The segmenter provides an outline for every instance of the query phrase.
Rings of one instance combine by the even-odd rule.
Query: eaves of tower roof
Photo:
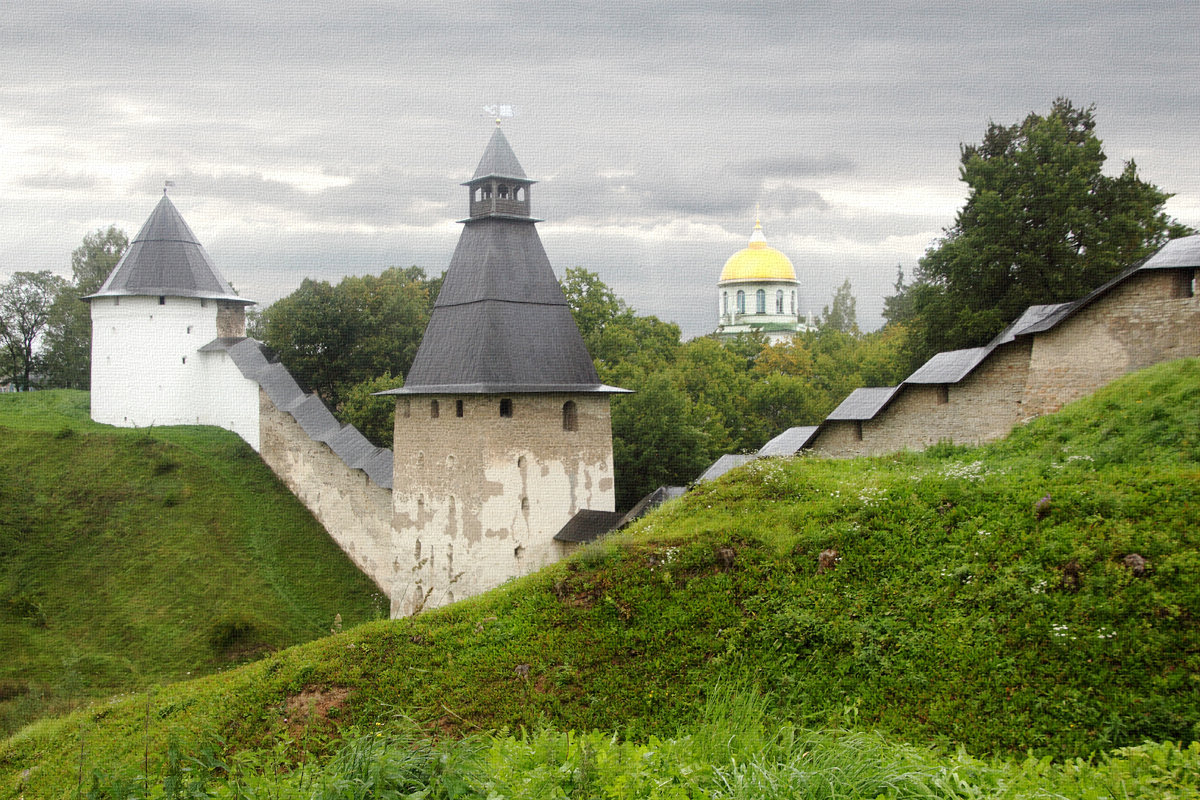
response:
[[[103,297],[138,296],[165,296],[213,299],[252,305],[253,301],[239,297],[231,286],[221,275],[209,256],[165,193],[151,214],[105,282],[97,292],[82,299],[87,300]]]
[[[531,219],[491,214],[466,220],[423,337],[403,387],[379,393],[387,395],[537,393],[620,393],[626,391],[602,384]],[[498,128],[492,137],[476,175],[524,174]]]

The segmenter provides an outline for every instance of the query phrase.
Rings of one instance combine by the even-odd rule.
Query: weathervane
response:
[[[167,195],[167,189],[175,187],[175,182],[172,180],[165,180],[164,184],[163,191],[164,196]]]
[[[496,126],[500,128],[503,118],[510,118],[516,116],[516,111],[512,105],[507,105],[497,104],[482,107],[489,116],[494,117]]]

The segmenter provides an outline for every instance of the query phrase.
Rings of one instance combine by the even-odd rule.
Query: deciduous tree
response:
[[[86,304],[80,300],[81,295],[72,283],[65,282],[52,301],[41,353],[41,368],[47,387],[88,389],[90,385],[91,333],[90,311]]]
[[[107,230],[98,230],[85,236],[81,245],[71,253],[73,281],[64,284],[54,298],[43,344],[42,365],[47,386],[88,389],[90,384],[91,331],[90,309],[79,299],[97,292],[128,247],[128,237],[119,229],[111,225]]]
[[[282,362],[302,384],[321,395],[336,411],[352,387],[386,373],[405,376],[417,351],[442,279],[429,279],[421,268],[390,268],[378,276],[347,277],[335,286],[327,282],[306,279],[296,291],[268,307],[255,318],[251,333],[277,352]]]
[[[1079,297],[1155,250],[1169,237],[1188,232],[1165,214],[1162,206],[1171,195],[1140,179],[1133,161],[1127,162],[1115,177],[1101,172],[1106,158],[1096,131],[1094,107],[1079,108],[1060,97],[1045,116],[1031,113],[1020,123],[1007,126],[990,123],[981,143],[962,147],[960,177],[970,187],[967,201],[942,239],[929,249],[918,265],[917,282],[899,291],[904,297],[888,303],[888,320],[909,324],[915,346],[914,361],[920,362],[937,351],[983,345],[1029,305],[1067,301]]]
[[[394,376],[389,372],[385,372],[381,375],[352,386],[345,392],[340,411],[340,417],[346,422],[354,426],[369,440],[377,446],[389,448],[393,448],[394,428],[395,397],[390,396],[377,396],[373,393],[400,387],[403,383],[401,376]]]
[[[38,345],[47,325],[53,300],[67,282],[49,271],[35,272],[17,272],[0,289],[0,341],[6,368],[19,388],[28,389],[33,385],[33,376],[38,364]]]
[[[857,324],[856,307],[856,301],[850,280],[848,278],[835,293],[831,306],[824,307],[819,326],[822,330],[830,330],[839,332],[856,334],[860,331]]]

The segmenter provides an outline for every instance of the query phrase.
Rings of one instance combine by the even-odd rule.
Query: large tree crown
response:
[[[960,177],[969,187],[968,197],[952,224],[917,264],[917,282],[901,290],[910,300],[889,303],[889,321],[909,323],[921,342],[913,360],[923,360],[937,351],[982,345],[1031,304],[1063,302],[1079,297],[1160,247],[1168,238],[1189,232],[1162,211],[1170,194],[1139,178],[1135,162],[1127,161],[1116,176],[1102,172],[1107,157],[1096,131],[1095,106],[1077,107],[1067,98],[1057,98],[1046,116],[1031,113],[1018,123],[1004,126],[990,121],[981,143],[961,146]]]

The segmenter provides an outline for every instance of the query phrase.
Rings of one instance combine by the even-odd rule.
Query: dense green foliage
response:
[[[49,387],[86,389],[90,387],[91,331],[90,308],[81,298],[97,292],[113,270],[128,246],[128,239],[121,229],[111,226],[106,230],[98,230],[85,236],[82,244],[71,254],[72,278],[63,284],[53,300],[39,365],[44,377],[44,385]]]
[[[860,334],[855,321],[855,300],[848,282],[838,290],[817,331],[796,336],[789,342],[772,346],[752,336],[725,343],[709,335],[681,343],[678,326],[636,314],[593,273],[581,268],[567,269],[563,290],[603,382],[632,390],[636,393],[612,398],[612,419],[618,508],[628,508],[647,493],[662,485],[686,485],[724,453],[756,450],[773,436],[794,425],[817,424],[853,389],[866,385],[893,385],[907,374],[904,327],[896,325],[878,333]]]
[[[63,292],[67,282],[48,271],[35,272],[18,272],[0,286],[0,376],[6,377],[21,391],[36,385],[41,361],[41,343],[50,320],[50,310],[56,296]]]
[[[1101,172],[1106,158],[1095,129],[1094,107],[1078,108],[1060,97],[1045,116],[1031,113],[1020,123],[1007,126],[990,123],[981,144],[962,146],[960,177],[969,187],[968,198],[951,228],[920,260],[915,284],[899,287],[898,296],[889,299],[885,317],[912,328],[913,367],[940,351],[984,344],[1030,305],[1063,302],[1080,297],[1161,246],[1168,238],[1190,232],[1162,212],[1169,194],[1141,179],[1132,160],[1114,177]]]
[[[318,394],[339,414],[342,404],[355,385],[374,380],[385,373],[396,376],[405,376],[415,355],[441,284],[441,278],[427,278],[422,269],[391,267],[377,276],[350,276],[335,285],[305,278],[297,290],[251,317],[250,334],[276,351],[282,362],[300,383]],[[376,443],[390,447],[390,434],[387,441]],[[355,424],[358,419],[344,419]]]
[[[0,653],[0,731],[8,732],[46,710],[67,708],[86,699],[209,672],[328,633],[338,612],[348,626],[385,612],[370,583],[245,443],[234,434],[214,428],[185,427],[138,430],[115,429],[88,421],[88,394],[69,390],[0,395]]]
[[[783,345],[769,346],[754,337],[726,343],[704,336],[681,344],[679,326],[635,313],[594,273],[577,268],[568,269],[561,286],[602,381],[635,391],[613,399],[612,415],[618,508],[627,508],[660,485],[686,485],[724,453],[755,450],[789,426],[818,423],[848,392],[862,385],[892,385],[906,374],[904,327],[896,325],[881,333],[860,334],[854,319],[855,302],[849,282],[839,289],[819,330]],[[249,332],[271,346],[297,379],[320,394],[343,422],[353,424],[378,446],[392,447],[394,401],[371,394],[400,386],[418,347],[441,279],[426,279],[421,269],[390,269],[378,277],[348,277],[336,286],[307,279],[297,291],[262,311]]]
[[[97,292],[128,246],[127,236],[117,228],[111,227],[87,235],[71,256],[72,278],[67,280],[50,272],[18,272],[0,286],[0,376],[8,376],[18,388],[25,389],[31,386],[87,389],[90,383],[91,322],[89,307],[79,298]]]
[[[1200,791],[1200,745],[1148,744],[1103,755],[1095,761],[1037,758],[980,760],[960,751],[952,753],[895,743],[875,734],[835,730],[818,732],[771,720],[760,698],[718,694],[707,702],[702,721],[678,736],[637,742],[601,732],[558,731],[548,726],[435,742],[404,717],[386,719],[364,729],[346,731],[346,742],[326,763],[296,762],[280,751],[223,759],[219,743],[211,742],[190,752],[176,747],[145,771],[113,775],[100,770],[79,777],[78,788],[97,798],[190,797],[355,800],[370,798],[461,798],[465,800],[544,800],[548,798],[610,798],[614,800],[686,800],[690,798],[791,798],[870,800],[881,798],[1108,798],[1118,786],[1121,798],[1163,798],[1193,796]],[[303,756],[305,728],[298,743]]]
[[[1200,586],[1194,579],[1200,556],[1200,361],[1191,358],[1132,375],[1056,415],[1037,419],[995,445],[846,461],[805,458],[757,460],[564,562],[486,594],[412,619],[366,625],[276,654],[243,668],[37,724],[0,745],[0,785],[17,788],[27,768],[28,796],[66,796],[78,787],[79,772],[128,777],[176,752],[197,753],[210,746],[221,760],[309,762],[331,756],[343,735],[403,714],[443,736],[546,723],[559,730],[616,731],[633,743],[684,737],[703,721],[710,699],[732,684],[761,694],[773,725],[872,727],[911,740],[958,742],[976,753],[1025,753],[1073,757],[1153,739],[1200,739]],[[1138,787],[1131,773],[1147,763],[1194,784],[1196,753],[1163,746],[1099,763],[1099,779]],[[1045,773],[1051,783],[1086,769],[1068,764]]]

